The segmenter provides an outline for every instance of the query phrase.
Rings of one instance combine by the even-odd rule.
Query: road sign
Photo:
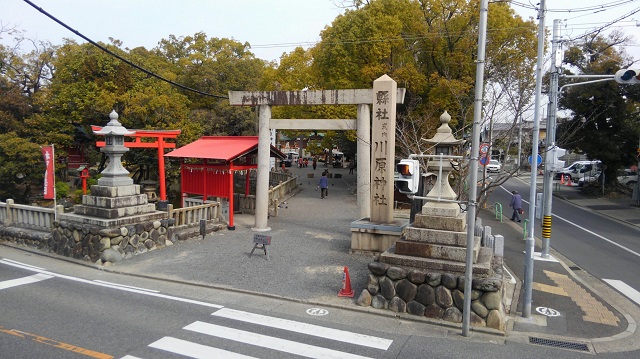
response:
[[[537,163],[536,167],[538,167],[542,162],[542,157],[541,155],[537,155]],[[530,156],[532,155],[528,156],[528,162],[531,166],[532,164],[532,156]]]
[[[489,146],[490,145],[486,143],[482,143],[481,145],[480,143],[479,151],[482,156],[485,156],[488,152]]]
[[[484,166],[485,166],[489,163],[489,159],[488,156],[484,155],[486,156],[481,157],[479,160],[480,164]]]

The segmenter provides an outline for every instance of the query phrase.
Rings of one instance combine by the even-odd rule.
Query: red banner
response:
[[[47,146],[42,148],[42,151],[46,167],[44,179],[44,199],[54,199],[54,173],[53,150],[53,146]]]

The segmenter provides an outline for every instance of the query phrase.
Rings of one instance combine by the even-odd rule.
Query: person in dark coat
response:
[[[321,190],[321,199],[324,199],[325,195],[326,197],[328,193],[328,180],[326,171],[323,171],[322,175],[319,180],[318,182],[318,186]]]
[[[510,220],[514,221],[521,222],[520,216],[520,212],[522,208],[522,200],[521,196],[516,190],[512,191],[512,196],[511,201],[509,206],[513,208],[513,213]]]

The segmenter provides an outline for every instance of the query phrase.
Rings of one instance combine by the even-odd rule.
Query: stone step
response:
[[[445,217],[418,213],[415,216],[413,227],[421,228],[425,228],[448,231],[460,232],[464,232],[466,230],[467,218],[467,214],[461,214],[456,217]]]
[[[145,194],[140,194],[138,195],[133,195],[118,197],[107,197],[88,195],[84,195],[82,199],[82,204],[89,207],[110,208],[108,209],[144,205],[148,204],[148,196]]]
[[[395,253],[395,247],[394,245],[380,255],[379,262],[386,263],[392,265],[413,268],[425,272],[449,273],[464,274],[466,269],[466,263],[440,259],[425,258],[403,255]],[[474,275],[485,276],[492,275],[492,249],[485,247],[481,247],[479,251],[478,260],[473,266],[472,272]]]
[[[452,246],[430,243],[401,240],[396,242],[395,251],[396,254],[428,258],[441,259],[462,262],[466,262],[466,256],[467,248],[465,247]],[[480,245],[480,237],[474,237],[473,254],[473,262],[475,263],[478,257]]]
[[[409,241],[424,242],[453,246],[464,247],[466,246],[467,234],[466,232],[450,231],[415,227],[411,226],[405,228],[405,239]]]
[[[132,206],[120,208],[103,208],[81,205],[74,205],[74,213],[78,215],[82,215],[107,219],[113,219],[144,214],[154,212],[156,211],[155,204],[146,204],[144,205]]]

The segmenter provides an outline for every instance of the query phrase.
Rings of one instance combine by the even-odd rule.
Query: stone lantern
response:
[[[94,135],[105,135],[105,146],[100,149],[109,159],[108,165],[101,173],[102,177],[98,181],[98,185],[112,187],[129,185],[133,185],[133,179],[129,177],[129,172],[122,166],[121,159],[122,155],[130,150],[124,146],[124,136],[133,134],[136,132],[127,130],[118,120],[118,114],[113,110],[109,116],[110,120],[107,125],[98,131],[94,131]]]
[[[460,208],[458,204],[453,202],[456,198],[456,194],[451,187],[448,180],[449,174],[453,169],[451,162],[451,157],[454,153],[453,148],[461,144],[465,141],[457,139],[453,136],[452,131],[448,124],[452,117],[445,111],[440,117],[441,124],[433,138],[424,140],[429,144],[435,146],[435,156],[441,156],[433,159],[426,168],[433,173],[438,173],[437,180],[431,191],[425,196],[433,200],[428,201],[422,208],[422,213],[428,215],[433,215],[451,217],[457,217],[460,213]]]

